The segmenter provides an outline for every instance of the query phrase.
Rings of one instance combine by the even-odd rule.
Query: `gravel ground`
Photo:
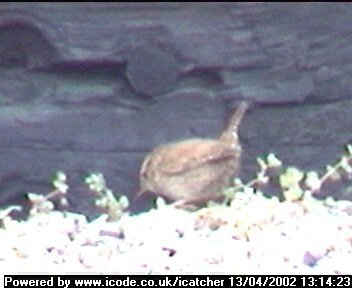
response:
[[[352,203],[347,201],[337,201],[331,200],[319,201],[307,196],[299,202],[280,202],[275,198],[267,198],[258,193],[248,191],[237,193],[229,208],[219,205],[191,212],[176,208],[171,205],[159,205],[160,207],[138,215],[125,215],[117,222],[106,222],[107,214],[89,222],[84,215],[54,211],[47,214],[37,215],[25,221],[20,222],[13,220],[5,221],[5,228],[0,229],[0,270],[5,274],[37,272],[54,274],[77,273],[142,274],[352,274]]]

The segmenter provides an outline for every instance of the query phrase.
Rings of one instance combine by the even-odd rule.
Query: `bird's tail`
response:
[[[247,110],[250,105],[250,103],[246,101],[242,101],[239,105],[230,119],[229,123],[228,123],[227,127],[221,135],[220,134],[219,140],[223,142],[234,143],[235,145],[238,140],[238,134],[237,136],[239,126]]]

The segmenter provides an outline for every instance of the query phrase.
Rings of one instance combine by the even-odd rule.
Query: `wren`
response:
[[[231,185],[233,178],[238,176],[240,170],[242,150],[238,135],[238,129],[242,119],[249,105],[249,102],[241,102],[231,118],[227,127],[217,139],[207,139],[197,138],[185,140],[160,146],[154,149],[145,159],[140,169],[140,189],[135,198],[147,192],[149,192],[172,201],[180,201],[183,203],[199,205],[203,204],[210,200],[216,200],[221,199],[223,190]]]

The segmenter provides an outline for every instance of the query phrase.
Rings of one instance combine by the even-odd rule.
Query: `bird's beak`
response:
[[[148,191],[146,189],[142,187],[135,195],[133,198],[132,202],[134,202],[141,196],[146,192]]]

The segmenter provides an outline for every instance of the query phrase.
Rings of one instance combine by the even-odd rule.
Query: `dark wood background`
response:
[[[254,103],[244,119],[240,134],[244,148],[244,160],[243,177],[248,179],[255,172],[255,157],[273,151],[288,165],[321,171],[325,165],[333,163],[342,152],[344,144],[351,142],[352,120],[351,84],[352,62],[352,6],[347,3],[305,3],[301,4],[267,3],[205,3],[201,4],[175,3],[53,3],[2,3],[0,10],[0,204],[18,203],[26,192],[48,193],[51,174],[60,169],[69,175],[71,208],[86,212],[91,205],[91,196],[82,183],[82,174],[91,171],[103,172],[110,187],[116,192],[131,196],[138,189],[138,172],[141,162],[148,151],[163,143],[193,137],[215,137],[220,133],[237,102],[243,98]],[[351,194],[344,193],[347,188],[335,196],[351,198]],[[142,209],[146,205],[140,204],[135,210]]]

